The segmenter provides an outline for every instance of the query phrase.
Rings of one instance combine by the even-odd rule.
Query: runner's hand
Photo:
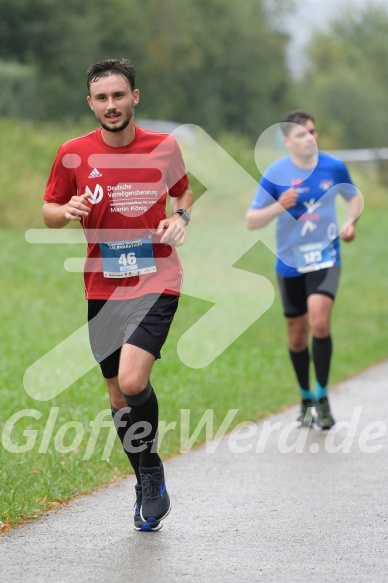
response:
[[[341,233],[340,238],[342,241],[346,242],[350,242],[354,240],[356,235],[355,227],[354,223],[349,223],[351,224],[345,224]]]
[[[298,192],[295,188],[291,187],[282,193],[280,197],[279,196],[278,201],[285,210],[287,210],[297,205],[298,199]]]
[[[79,196],[73,196],[70,200],[66,206],[65,213],[65,218],[68,220],[78,221],[87,216],[90,211],[90,207],[86,205],[88,200],[91,196],[91,193],[85,193]]]
[[[162,235],[160,242],[163,244],[169,245],[175,247],[181,246],[184,242],[186,237],[185,228],[185,221],[177,214],[168,219],[164,219],[159,223],[156,234],[158,235]]]

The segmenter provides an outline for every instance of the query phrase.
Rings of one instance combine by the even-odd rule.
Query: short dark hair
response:
[[[293,126],[290,124],[298,124],[303,125],[309,120],[315,123],[315,119],[311,114],[304,110],[298,109],[299,110],[294,110],[286,114],[283,118],[280,123],[283,134],[287,136],[290,132]]]
[[[108,76],[114,74],[121,75],[127,79],[132,91],[135,89],[135,69],[127,59],[107,59],[106,60],[102,60],[90,66],[87,71],[87,88],[90,93],[90,83],[97,81],[102,77]]]

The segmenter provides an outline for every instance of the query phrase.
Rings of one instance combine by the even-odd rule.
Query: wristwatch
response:
[[[188,212],[186,210],[182,209],[178,209],[172,214],[178,214],[182,217],[186,224],[187,225],[190,221],[190,216]]]

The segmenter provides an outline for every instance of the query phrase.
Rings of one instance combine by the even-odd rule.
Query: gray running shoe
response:
[[[316,402],[310,399],[303,399],[301,402],[301,408],[300,413],[296,420],[297,423],[299,423],[299,426],[311,426],[313,420],[315,415],[315,410]]]
[[[143,521],[140,514],[140,510],[142,501],[142,487],[139,483],[135,485],[136,498],[134,520],[134,529],[138,531],[147,532],[153,532],[157,531],[161,529],[163,525],[162,521],[157,521],[151,524],[149,524]]]
[[[318,430],[328,430],[335,425],[335,421],[331,413],[329,402],[327,397],[321,397],[316,403],[316,417],[314,421],[314,428]]]
[[[162,463],[160,467],[144,468],[140,468],[140,472],[142,488],[142,501],[140,511],[141,518],[146,523],[151,526],[167,516],[171,509],[171,502],[166,488],[164,468]]]

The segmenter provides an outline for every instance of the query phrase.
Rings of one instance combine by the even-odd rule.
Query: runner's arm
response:
[[[346,201],[346,206],[347,218],[345,223],[343,226],[341,234],[341,239],[345,242],[349,242],[355,239],[356,233],[356,222],[358,218],[362,211],[363,205],[363,198],[359,190],[356,195],[349,200]]]
[[[283,192],[277,201],[272,204],[259,209],[249,209],[246,214],[246,225],[249,230],[257,229],[265,227],[270,222],[285,211],[293,207],[297,204],[298,196],[297,190],[293,188],[290,188]]]
[[[193,196],[190,186],[180,196],[176,197],[171,197],[171,205],[172,213],[176,213],[176,210],[181,209],[186,210],[190,215],[191,207],[193,203]]]
[[[172,212],[172,216],[161,221],[158,226],[157,234],[161,234],[165,231],[161,239],[161,243],[168,244],[175,247],[182,245],[184,243],[186,236],[185,230],[186,222],[179,214],[174,214],[176,210],[180,209],[185,210],[190,214],[193,201],[193,194],[189,186],[179,197],[172,197],[171,204]]]

